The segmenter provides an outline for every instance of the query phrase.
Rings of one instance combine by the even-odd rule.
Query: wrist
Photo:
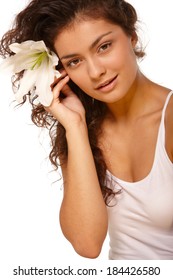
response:
[[[87,136],[88,138],[88,130],[86,122],[80,122],[75,124],[69,125],[66,129],[66,135],[67,141],[72,139],[75,138],[80,137],[80,135],[83,136]]]

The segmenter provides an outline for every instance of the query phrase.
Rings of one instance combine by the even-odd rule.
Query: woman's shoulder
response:
[[[149,85],[148,95],[149,99],[148,104],[148,110],[151,114],[154,112],[159,112],[159,114],[161,114],[167,100],[168,96],[170,96],[168,104],[167,103],[166,114],[169,110],[169,114],[173,113],[173,109],[171,113],[170,107],[171,108],[172,107],[173,97],[171,96],[171,92],[173,96],[173,91],[170,89],[166,87],[164,87],[158,84],[151,82],[150,87]],[[170,117],[169,118],[172,116],[170,114]]]
[[[166,139],[166,143],[167,149],[169,152],[169,154],[172,154],[172,160],[173,158],[173,90],[170,89],[156,84],[153,87],[154,98],[157,105],[156,105],[158,109],[159,109],[161,113],[166,104],[165,117],[165,121]]]
[[[153,82],[152,81],[150,85],[149,89],[150,87],[150,92],[151,96],[153,96],[155,101],[159,104],[160,104],[161,108],[163,106],[165,102],[167,97],[171,91],[172,90],[168,88],[160,85]]]

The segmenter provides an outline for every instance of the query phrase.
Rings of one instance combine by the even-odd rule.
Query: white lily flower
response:
[[[8,69],[15,74],[19,73],[24,70],[24,74],[20,81],[20,86],[18,90],[15,95],[16,99],[19,103],[23,102],[23,97],[30,91],[32,92],[35,88],[35,96],[38,96],[38,101],[44,106],[48,106],[52,103],[53,96],[50,85],[54,82],[54,78],[60,77],[61,75],[55,68],[59,60],[56,54],[48,49],[43,41],[33,41],[29,40],[22,43],[21,44],[17,43],[12,44],[8,47],[16,54],[10,57],[5,59],[5,60],[0,67],[0,70],[4,69]]]

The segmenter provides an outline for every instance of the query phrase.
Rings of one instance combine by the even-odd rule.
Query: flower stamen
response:
[[[39,53],[37,54],[37,58],[33,61],[34,63],[31,68],[31,70],[34,70],[35,68],[39,68],[42,63],[44,60],[44,59],[48,57],[46,50],[45,52]]]

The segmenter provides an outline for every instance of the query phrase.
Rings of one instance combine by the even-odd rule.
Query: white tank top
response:
[[[168,94],[163,110],[158,135],[153,165],[149,174],[142,180],[133,183],[124,181],[117,178],[107,171],[107,178],[113,178],[121,186],[122,192],[113,199],[110,204],[113,207],[107,207],[108,212],[110,244],[109,259],[114,260],[142,260],[146,259],[169,260],[173,260],[173,164],[170,160],[165,149],[165,128],[164,121],[166,108],[173,91]],[[115,190],[121,188],[115,183],[113,187]]]

